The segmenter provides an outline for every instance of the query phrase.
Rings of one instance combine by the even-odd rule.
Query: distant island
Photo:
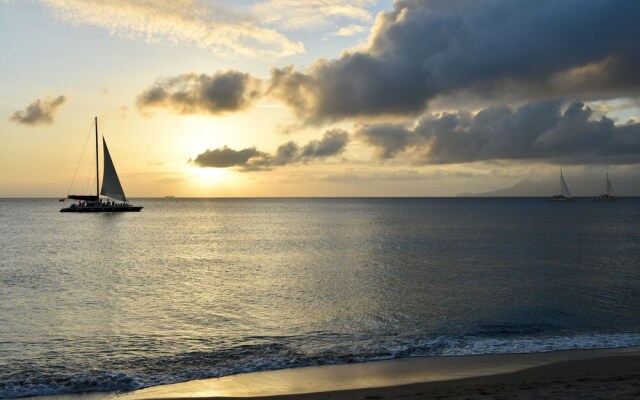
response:
[[[470,192],[464,192],[457,195],[457,197],[550,197],[557,189],[557,177],[549,177],[551,178],[539,181],[525,180],[520,181],[509,187],[485,192],[474,193]],[[601,194],[604,189],[603,180],[600,175],[594,173],[587,176],[574,176],[565,174],[565,178],[570,186],[573,194],[580,197],[592,197]],[[616,192],[621,196],[640,196],[640,177],[627,175],[620,175],[615,178],[615,182]]]

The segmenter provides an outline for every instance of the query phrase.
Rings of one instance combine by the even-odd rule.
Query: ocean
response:
[[[536,352],[570,349],[610,348],[640,345],[640,198],[626,198],[616,202],[594,202],[584,198],[572,203],[556,203],[537,198],[440,198],[356,199],[142,199],[134,202],[145,207],[140,213],[94,214],[59,214],[62,204],[53,199],[0,199],[0,399],[37,395],[122,390],[246,372],[406,357]]]

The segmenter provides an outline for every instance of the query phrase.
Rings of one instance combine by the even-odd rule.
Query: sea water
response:
[[[62,214],[58,201],[46,199],[0,199],[0,398],[128,389],[245,372],[404,357],[533,352],[567,349],[609,348],[640,345],[640,198],[598,203],[583,198],[573,203],[558,203],[537,199],[143,199],[135,202],[146,207],[139,213],[91,214]]]

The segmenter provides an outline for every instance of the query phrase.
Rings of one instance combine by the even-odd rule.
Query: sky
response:
[[[240,1],[170,0],[0,0],[0,197],[62,197],[95,188],[92,124],[96,115],[128,197],[452,196],[528,186],[527,195],[551,196],[557,190],[560,169],[576,195],[596,195],[603,190],[607,171],[618,194],[640,196],[640,2],[633,0],[383,0],[244,0]]]

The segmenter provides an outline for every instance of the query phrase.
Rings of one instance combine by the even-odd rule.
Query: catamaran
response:
[[[561,169],[560,174],[560,184],[561,194],[555,195],[554,195],[548,200],[555,201],[575,201],[575,199],[571,194],[565,181]]]
[[[592,199],[592,200],[597,201],[601,201],[618,200],[618,197],[616,197],[607,173],[606,178],[606,193],[600,195]]]
[[[117,174],[104,137],[103,140],[104,165],[102,187],[100,191],[100,185],[98,159],[98,126],[97,117],[95,117],[95,134],[96,146],[95,150],[96,158],[96,195],[68,195],[65,199],[77,200],[78,202],[60,210],[60,212],[139,212],[143,207],[141,206],[134,206],[128,202]],[[104,202],[101,195],[107,198]]]

